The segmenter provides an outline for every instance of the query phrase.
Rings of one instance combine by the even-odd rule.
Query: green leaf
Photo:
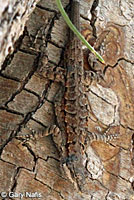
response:
[[[61,13],[63,17],[67,24],[70,28],[77,36],[85,45],[99,60],[100,62],[105,63],[105,62],[101,55],[97,52],[95,50],[85,39],[73,24],[66,13],[62,5],[60,0],[56,0],[56,2],[57,6]]]

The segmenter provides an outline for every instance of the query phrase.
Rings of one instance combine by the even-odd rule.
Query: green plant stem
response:
[[[85,39],[73,24],[66,13],[62,5],[60,0],[56,0],[56,2],[57,6],[61,13],[63,17],[67,24],[70,28],[77,36],[85,45],[99,60],[100,62],[105,63],[105,62],[101,55],[97,52],[95,50]]]

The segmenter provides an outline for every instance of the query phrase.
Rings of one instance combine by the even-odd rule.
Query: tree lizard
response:
[[[86,92],[84,64],[83,63],[83,54],[81,41],[77,38],[71,30],[69,32],[69,38],[64,55],[64,66],[66,73],[65,80],[61,80],[63,77],[61,72],[61,78],[59,78],[59,82],[63,82],[59,92],[55,98],[55,105],[56,125],[49,127],[44,134],[45,135],[52,134],[53,139],[59,151],[60,157],[61,157],[60,161],[61,167],[64,171],[67,176],[75,186],[78,190],[83,191],[84,186],[88,180],[91,176],[90,172],[86,168],[87,157],[86,156],[86,147],[93,141],[100,140],[106,142],[116,137],[116,135],[108,135],[104,134],[92,133],[88,131],[88,120],[89,112],[88,108],[89,104]],[[73,23],[80,32],[80,6],[78,0],[71,0],[71,6],[70,17]],[[45,76],[48,78],[48,74],[49,70],[47,69]],[[58,81],[58,78],[55,80]],[[60,77],[60,70],[59,75]]]
[[[62,94],[57,96],[58,101],[55,104],[55,112],[57,117],[57,121],[58,127],[53,125],[53,138],[59,150],[61,157],[61,165],[68,177],[74,184],[76,188],[82,191],[82,188],[86,182],[90,175],[86,168],[86,158],[85,149],[87,145],[93,141],[101,140],[107,142],[117,136],[115,135],[103,135],[96,133],[92,133],[88,131],[88,121],[87,119],[89,114],[88,109],[88,99],[87,101],[85,82],[84,83],[85,74],[83,66],[83,57],[82,46],[81,42],[74,34],[70,29],[69,34],[69,40],[65,50],[64,59],[64,66],[66,70],[65,87],[61,93]],[[80,29],[80,6],[78,0],[71,0],[71,8],[70,17],[73,23],[79,31]]]

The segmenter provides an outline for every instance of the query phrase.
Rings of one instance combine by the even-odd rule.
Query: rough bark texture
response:
[[[100,128],[102,132],[111,125],[110,133],[118,133],[118,139],[108,144],[101,142],[93,142],[87,152],[91,159],[91,162],[88,167],[92,174],[93,179],[89,183],[89,188],[90,194],[82,194],[76,191],[73,186],[60,171],[59,164],[59,155],[50,135],[45,137],[38,137],[30,141],[26,146],[13,136],[17,135],[30,133],[30,128],[42,133],[46,127],[55,123],[54,105],[54,97],[60,86],[58,83],[46,79],[38,70],[43,63],[45,69],[47,63],[54,69],[61,61],[64,48],[67,41],[67,27],[61,16],[58,13],[54,0],[49,1],[41,0],[38,4],[26,23],[26,27],[22,37],[12,55],[8,57],[1,68],[0,81],[0,145],[1,149],[0,168],[0,193],[5,197],[9,192],[11,199],[20,199],[17,195],[21,194],[24,195],[23,199],[29,199],[41,197],[48,200],[80,200],[85,199],[100,200],[134,200],[134,42],[133,31],[134,23],[133,19],[134,7],[134,2],[131,0],[99,0],[98,6],[94,4],[98,1],[88,0],[81,0],[81,28],[93,26],[94,33],[98,37],[101,32],[106,28],[109,22],[120,26],[124,39],[120,41],[123,54],[117,61],[110,51],[110,62],[115,63],[107,67],[105,71],[104,82],[102,79],[98,84],[95,79],[89,86],[89,100],[91,111],[89,119],[89,130],[94,131]],[[3,62],[4,56],[7,55],[7,50],[22,32],[27,17],[30,12],[24,4],[19,10],[20,21],[5,22],[6,26],[1,31],[2,36],[0,42],[2,46],[0,57],[0,61]],[[5,4],[1,13],[2,18],[8,17],[8,8],[13,17],[18,13],[18,6],[13,10]],[[14,41],[9,45],[5,37],[11,41],[11,33],[17,33],[14,37]],[[63,5],[68,9],[69,0],[63,0]],[[38,1],[29,1],[31,4]],[[18,29],[16,30],[16,24]]]
[[[18,39],[20,35],[22,35],[26,21],[27,21],[28,17],[35,7],[36,3],[40,0],[3,0],[0,4],[0,66],[1,66],[6,56],[10,53],[13,52],[13,48],[14,42]]]

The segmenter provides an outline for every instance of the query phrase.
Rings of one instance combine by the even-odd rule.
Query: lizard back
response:
[[[73,154],[81,154],[82,147],[81,146],[82,138],[84,131],[87,126],[87,117],[88,115],[86,107],[87,105],[87,101],[86,97],[84,93],[83,76],[84,75],[83,62],[83,58],[82,45],[80,40],[76,37],[72,31],[70,31],[69,34],[69,41],[67,45],[65,54],[64,59],[64,63],[67,70],[67,73],[65,87],[64,103],[65,109],[65,125],[67,141],[68,155],[69,156]],[[77,1],[72,1],[71,8],[71,13],[70,17],[72,22],[79,31],[80,31],[80,21],[79,2]]]

